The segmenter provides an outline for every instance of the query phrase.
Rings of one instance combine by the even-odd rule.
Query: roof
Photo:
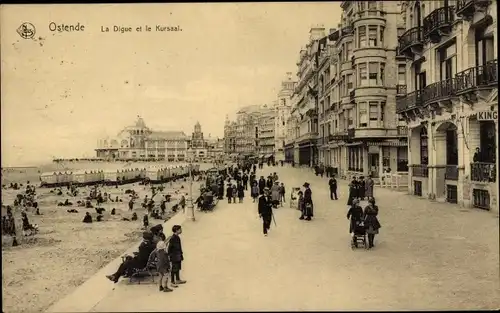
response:
[[[182,131],[153,131],[148,137],[148,139],[157,140],[167,140],[182,139],[186,139],[187,135]]]
[[[138,116],[137,120],[135,124],[135,127],[140,128],[146,128],[146,125],[143,119],[143,118]]]

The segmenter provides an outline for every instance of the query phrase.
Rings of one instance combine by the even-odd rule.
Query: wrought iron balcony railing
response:
[[[476,8],[476,6],[481,6],[483,7],[489,5],[491,2],[491,0],[457,0],[456,3],[456,12],[457,16],[471,16],[474,12]]]
[[[353,28],[352,26],[348,26],[341,29],[341,37],[344,36],[352,35],[353,33]]]
[[[424,164],[418,164],[412,166],[412,175],[415,177],[428,177],[429,173],[428,172],[428,165]]]
[[[416,90],[406,95],[406,97],[398,97],[396,100],[396,113],[400,114],[401,113],[414,108],[419,107],[422,105],[422,91],[420,90]]]
[[[397,126],[397,135],[400,136],[407,136],[408,134],[408,127],[406,126]]]
[[[456,90],[457,94],[464,93],[477,88],[483,88],[492,86],[496,86],[498,83],[498,60],[497,59],[486,62],[486,64],[470,68],[466,70],[456,74]]]
[[[459,174],[458,165],[446,165],[445,175],[445,179],[448,180],[458,180]]]
[[[477,182],[496,182],[496,164],[494,163],[476,162],[470,164],[471,168],[471,180]]]
[[[448,27],[453,23],[455,16],[455,6],[448,6],[447,7],[443,7],[436,9],[424,18],[423,23],[423,32],[424,38],[428,38],[443,27]]]
[[[404,54],[407,50],[408,49],[415,45],[422,45],[423,43],[423,27],[415,27],[408,30],[398,39],[399,47],[399,52]]]
[[[422,104],[426,105],[432,102],[452,97],[456,94],[456,89],[455,78],[451,78],[431,84],[425,87],[422,96]]]
[[[396,89],[397,93],[396,91],[397,96],[405,96],[407,93],[407,86],[405,85],[398,85],[400,84],[396,85]]]

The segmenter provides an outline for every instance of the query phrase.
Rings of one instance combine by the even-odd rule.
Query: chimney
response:
[[[288,72],[286,73],[288,81],[291,81],[292,79],[293,72],[292,74],[292,72]]]
[[[335,28],[330,28],[329,30],[329,34],[331,34],[335,33],[337,29]]]

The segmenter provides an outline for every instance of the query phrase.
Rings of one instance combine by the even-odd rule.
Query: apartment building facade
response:
[[[269,107],[265,104],[259,113],[258,120],[258,149],[260,157],[269,158],[274,156],[275,148],[275,119],[276,113],[274,107],[276,106]]]
[[[318,163],[318,110],[317,76],[318,62],[319,40],[325,36],[325,28],[320,26],[310,28],[310,34],[309,41],[305,48],[300,51],[297,72],[298,82],[296,86],[292,97],[295,106],[292,109],[290,118],[293,122],[295,129],[293,141],[294,160],[295,164],[311,166]],[[290,141],[288,145],[293,145]]]
[[[331,31],[324,49],[322,61],[325,64],[318,73],[320,84],[319,114],[321,122],[320,130],[322,145],[321,163],[334,167],[341,176],[365,176],[370,175],[375,178],[380,177],[383,171],[389,169],[393,172],[407,172],[407,135],[404,121],[395,113],[397,76],[396,59],[396,49],[398,44],[397,27],[401,20],[399,2],[353,1],[343,1],[341,5],[342,11],[342,21],[338,30]]]
[[[236,130],[237,126],[235,121],[230,120],[228,115],[227,114],[225,118],[224,129],[224,140],[223,138],[224,145],[224,149],[223,147],[224,154],[229,155],[233,154],[233,156],[236,152]]]
[[[275,113],[275,129],[274,133],[275,137],[274,149],[275,159],[277,161],[286,161],[285,151],[287,131],[287,123],[291,115],[291,99],[296,83],[292,76],[292,72],[288,72],[285,80],[281,84],[281,88],[278,94],[278,98],[276,102],[274,107]],[[292,149],[293,152],[293,146]]]
[[[496,2],[480,0],[458,0],[454,1],[401,1],[402,14],[405,20],[405,30],[400,30],[399,51],[406,59],[401,83],[407,89],[398,97],[397,112],[409,125],[409,192],[417,196],[491,210],[498,212],[498,94],[497,25]]]

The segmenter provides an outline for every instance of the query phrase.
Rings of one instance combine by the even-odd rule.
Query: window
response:
[[[423,126],[420,132],[420,164],[428,164],[428,143],[427,128]]]
[[[384,101],[383,100],[380,104],[380,109],[381,121],[384,125],[385,115],[385,110],[386,102]]]
[[[448,47],[444,47],[439,50],[440,70],[440,81],[450,79],[454,77],[456,73],[456,44],[454,43]]]
[[[369,120],[372,121],[377,121],[378,119],[378,103],[376,102],[370,101],[369,104]]]
[[[353,89],[353,76],[352,74],[348,74],[346,75],[347,81],[347,89],[349,90]]]
[[[385,80],[385,65],[384,63],[380,63],[380,83],[383,87]]]
[[[390,167],[390,148],[388,147],[382,147],[383,166],[384,167]]]
[[[398,67],[398,84],[401,85],[406,85],[406,65],[404,64],[399,64]]]
[[[347,42],[346,45],[347,56],[346,59],[346,61],[348,57],[351,56],[352,56],[352,42]]]
[[[353,115],[353,110],[351,109],[346,111],[348,112],[348,125],[349,126],[353,125],[354,120]]]
[[[368,120],[367,103],[365,102],[359,102],[357,104],[359,112],[359,127],[367,127],[368,125]]]
[[[358,46],[359,48],[364,47],[366,47],[366,26],[360,26],[358,29]]]
[[[381,47],[384,46],[384,34],[385,28],[382,26],[380,26],[379,29],[379,36],[380,42],[379,44]]]
[[[369,85],[372,86],[373,86],[377,85],[378,67],[378,63],[372,62],[370,62],[369,65]]]
[[[359,1],[358,4],[358,8],[359,12],[362,12],[366,10],[366,5],[365,1]]]
[[[369,1],[368,4],[368,15],[371,16],[375,16],[377,13],[377,1]]]
[[[359,86],[366,86],[368,85],[367,68],[366,63],[360,63],[362,64],[358,64],[357,66],[359,70]]]
[[[368,28],[369,46],[371,47],[375,47],[378,45],[377,36],[377,26],[369,26]]]
[[[485,29],[478,29],[475,34],[475,44],[476,66],[484,65],[489,61],[493,60],[496,57],[494,53],[494,43],[493,36],[484,36]]]

